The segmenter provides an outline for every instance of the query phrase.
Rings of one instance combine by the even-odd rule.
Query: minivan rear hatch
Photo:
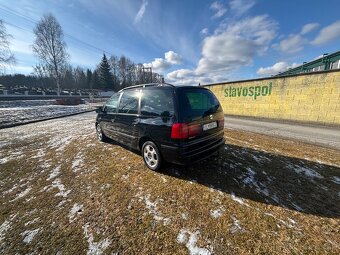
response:
[[[212,137],[219,133],[223,132],[224,120],[224,116],[222,108],[219,102],[213,93],[209,90],[204,88],[196,87],[181,87],[177,89],[178,97],[179,103],[178,101],[179,122],[187,125],[189,135],[187,139],[193,141],[205,137]]]

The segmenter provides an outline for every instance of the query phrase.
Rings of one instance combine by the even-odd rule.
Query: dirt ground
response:
[[[340,151],[310,145],[299,142],[273,138],[268,136],[233,130],[225,130],[226,144],[218,155],[185,168],[169,164],[160,172],[152,172],[145,167],[141,156],[114,143],[100,143],[95,139],[94,125],[95,113],[89,113],[80,115],[0,130],[0,254],[223,254],[340,254]]]

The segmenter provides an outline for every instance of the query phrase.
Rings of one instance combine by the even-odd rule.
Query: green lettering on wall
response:
[[[248,94],[248,88],[243,88],[242,93],[243,96],[247,96]]]
[[[237,89],[237,93],[238,97],[240,97],[242,92],[242,87],[238,88]]]
[[[253,97],[254,101],[255,100],[260,96],[266,96],[271,95],[272,89],[272,82],[270,82],[266,85],[259,86],[261,85],[247,87],[243,87],[241,86],[236,88],[231,86],[228,87],[224,89],[225,97],[240,97],[242,96],[246,97],[248,96]]]
[[[236,88],[232,88],[232,97],[236,97]]]
[[[249,87],[249,94],[248,95],[252,97],[254,94],[254,87]]]
[[[228,88],[227,88],[223,91],[225,91],[225,97],[228,97]]]

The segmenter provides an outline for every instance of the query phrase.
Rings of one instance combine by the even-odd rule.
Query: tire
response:
[[[102,131],[101,127],[99,123],[97,123],[96,126],[96,131],[97,139],[102,142],[106,142],[108,141],[108,137],[104,135],[104,133]]]
[[[142,147],[142,154],[145,165],[150,169],[154,171],[159,171],[160,167],[161,169],[162,162],[162,158],[159,151],[157,147],[153,142],[149,141],[148,141],[144,143]]]

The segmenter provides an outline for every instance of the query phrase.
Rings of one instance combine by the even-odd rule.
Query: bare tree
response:
[[[57,86],[58,92],[60,92],[60,81],[62,73],[64,70],[69,56],[66,50],[66,44],[64,40],[64,35],[62,29],[60,25],[56,19],[52,14],[44,15],[35,28],[34,33],[36,37],[34,44],[32,46],[34,54],[38,57],[50,72],[50,76],[54,78]]]
[[[2,20],[0,20],[0,72],[1,72],[5,71],[6,67],[15,64],[16,61],[14,56],[10,49],[9,44],[10,46],[9,39],[10,37],[11,39],[11,35],[7,33],[6,27],[4,25]]]

